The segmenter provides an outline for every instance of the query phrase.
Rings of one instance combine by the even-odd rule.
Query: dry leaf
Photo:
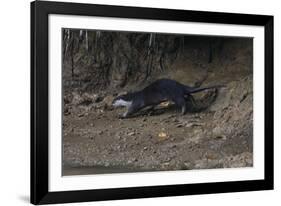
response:
[[[159,140],[164,140],[168,138],[168,136],[165,132],[161,132],[158,134]]]

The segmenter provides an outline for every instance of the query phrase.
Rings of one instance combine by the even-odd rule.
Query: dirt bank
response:
[[[164,104],[154,111],[144,111],[134,117],[127,119],[119,119],[118,116],[124,109],[114,109],[109,106],[114,97],[106,93],[104,98],[96,94],[80,94],[74,93],[68,96],[68,104],[66,104],[63,124],[64,138],[63,136],[64,148],[63,152],[64,165],[68,167],[101,167],[110,168],[102,172],[113,172],[118,167],[117,171],[121,172],[149,170],[167,170],[238,167],[252,166],[252,103],[253,99],[252,92],[252,77],[248,76],[236,81],[230,82],[226,87],[219,90],[216,101],[206,110],[198,113],[188,113],[184,116],[171,104]],[[200,95],[197,100],[203,99]]]

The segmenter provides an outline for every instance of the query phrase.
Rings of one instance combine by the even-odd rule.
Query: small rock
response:
[[[129,136],[131,136],[135,135],[135,132],[132,132],[128,133]]]
[[[189,142],[193,143],[198,144],[201,139],[201,136],[195,136],[193,137],[188,139]]]
[[[217,136],[222,136],[220,135],[224,132],[224,128],[223,128],[219,126],[216,127],[212,130],[213,134]]]
[[[176,122],[174,123],[179,122],[179,120],[175,118],[175,119],[172,120],[172,122]]]
[[[187,170],[192,169],[192,164],[189,162],[184,162],[182,166],[181,167],[182,170]]]
[[[83,113],[81,113],[77,115],[79,116],[77,117],[82,117],[86,114]]]
[[[103,134],[103,131],[98,131],[97,134],[99,135]]]
[[[120,134],[116,134],[115,136],[119,141],[121,139],[121,135]]]
[[[196,162],[195,160],[195,164],[194,168],[197,169],[204,169],[205,168],[206,169],[208,165],[208,162],[205,160],[197,160]]]

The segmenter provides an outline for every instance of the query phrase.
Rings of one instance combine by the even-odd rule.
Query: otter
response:
[[[167,101],[171,101],[175,103],[181,110],[183,116],[186,112],[187,108],[186,107],[186,101],[188,98],[192,98],[191,94],[193,93],[200,92],[205,90],[217,88],[222,87],[221,85],[207,87],[201,88],[195,87],[191,87],[180,83],[174,80],[168,79],[158,79],[146,87],[142,90],[134,92],[119,96],[114,99],[112,103],[113,107],[127,107],[127,111],[120,118],[126,118],[146,107],[151,106],[153,107],[163,102]]]

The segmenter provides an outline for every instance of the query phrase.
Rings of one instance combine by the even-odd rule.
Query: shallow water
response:
[[[142,169],[138,169],[115,167],[106,167],[102,166],[84,167],[76,167],[64,166],[62,172],[63,176],[78,175],[98,174],[102,174],[121,173],[138,172],[142,172],[147,171]]]

